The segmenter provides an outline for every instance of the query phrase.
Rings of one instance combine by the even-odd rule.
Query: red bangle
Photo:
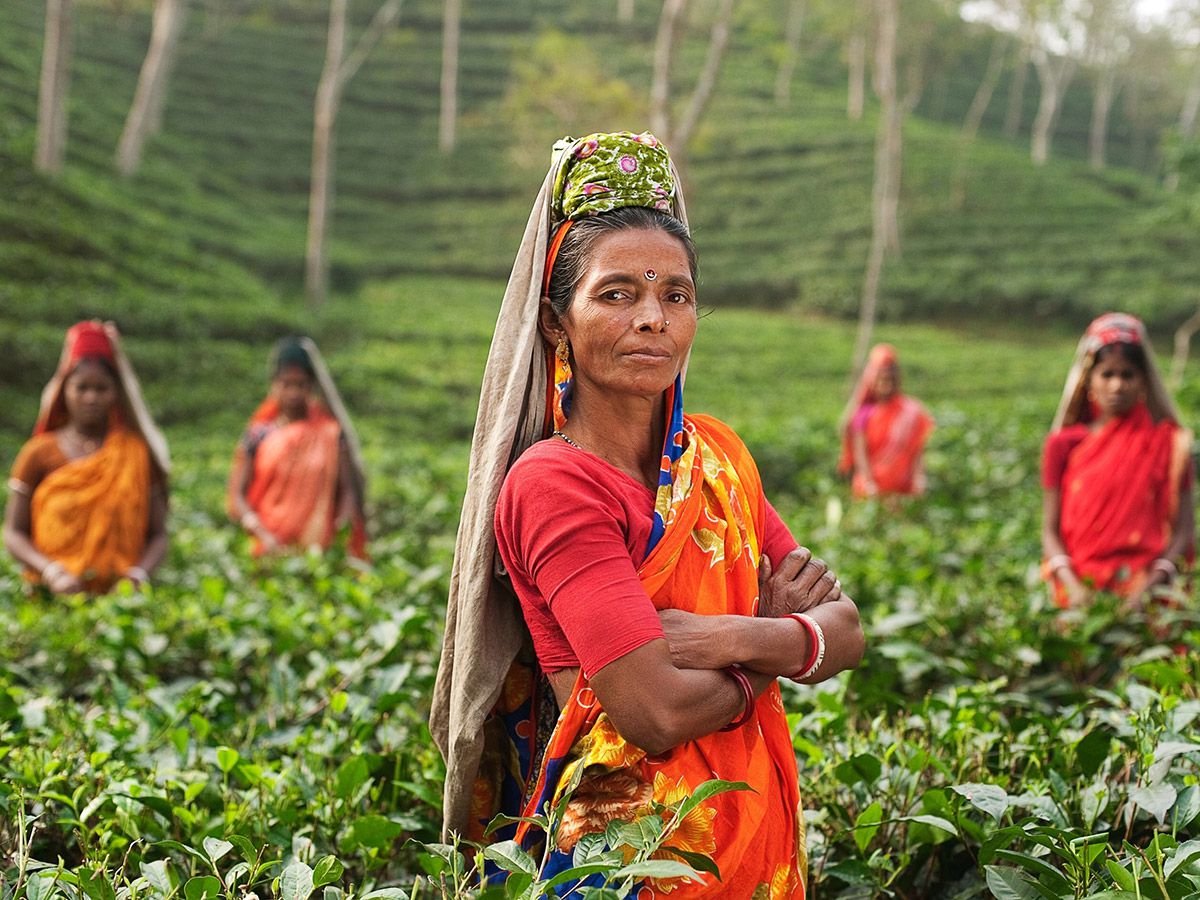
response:
[[[818,657],[819,651],[819,641],[815,626],[811,618],[801,613],[790,613],[786,615],[802,625],[810,638],[810,653],[804,664],[789,678],[795,680],[810,672]]]
[[[738,683],[744,693],[744,708],[741,714],[719,730],[725,732],[734,730],[744,725],[753,715],[755,708],[755,697],[753,689],[748,678],[740,666],[735,664],[725,667],[724,671]]]

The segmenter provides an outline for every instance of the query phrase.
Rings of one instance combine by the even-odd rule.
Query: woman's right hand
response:
[[[64,595],[82,593],[85,589],[82,580],[60,563],[52,560],[42,571],[42,580],[53,593]]]
[[[770,560],[765,553],[760,560],[759,577],[759,616],[774,618],[798,612],[803,612],[821,604],[838,600],[842,595],[840,581],[822,560],[813,558],[811,551],[804,547],[798,547],[784,558],[777,571],[773,571]]]

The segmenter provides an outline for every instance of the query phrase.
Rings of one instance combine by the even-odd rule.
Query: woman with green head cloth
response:
[[[636,896],[803,898],[807,866],[797,769],[777,678],[816,683],[858,663],[864,646],[856,609],[831,571],[797,543],[765,498],[753,458],[729,427],[710,417],[683,413],[683,373],[697,328],[696,258],[669,154],[652,135],[621,133],[561,141],[530,218],[501,309],[484,379],[451,586],[446,634],[430,725],[447,761],[445,827],[478,839],[496,812],[532,814],[565,802],[564,818],[552,836],[546,874],[569,867],[578,841],[601,842],[609,822],[636,820],[691,793],[711,778],[746,782],[752,790],[716,794],[695,807],[666,843],[680,854],[705,854],[717,862],[722,878],[645,880]],[[530,844],[539,838],[523,825],[500,834]]]

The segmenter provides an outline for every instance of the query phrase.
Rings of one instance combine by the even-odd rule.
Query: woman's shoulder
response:
[[[744,449],[745,444],[730,425],[715,417],[707,414],[685,414],[685,423],[690,423],[703,435],[710,438],[717,438],[724,444],[729,444]]]
[[[1049,432],[1045,440],[1046,447],[1060,448],[1065,447],[1071,447],[1085,439],[1090,433],[1089,425],[1082,423],[1074,423]]]
[[[569,445],[560,439],[552,437],[535,443],[525,450],[510,468],[505,480],[505,489],[512,490],[516,485],[531,484],[536,490],[540,484],[562,482],[594,482],[603,478],[610,467],[600,459],[592,454]]]
[[[12,466],[10,487],[13,483],[21,484],[26,490],[32,490],[49,474],[67,462],[66,456],[62,451],[55,431],[49,431],[32,436],[22,445]]]

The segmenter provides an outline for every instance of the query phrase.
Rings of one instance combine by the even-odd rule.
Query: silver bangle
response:
[[[817,652],[815,660],[808,670],[796,677],[796,681],[803,681],[811,677],[821,668],[826,652],[826,643],[822,628],[815,618],[806,614],[799,614],[797,618],[802,618],[812,626],[817,639]]]
[[[126,572],[126,576],[140,585],[148,582],[150,579],[149,573],[141,566],[132,566]]]
[[[56,560],[50,559],[42,568],[39,573],[39,576],[44,582],[49,580],[47,573],[52,569],[56,570],[56,573],[66,572],[65,566]]]
[[[240,518],[240,523],[245,530],[249,531],[253,531],[259,527],[261,523],[260,519],[253,510],[249,510]]]

